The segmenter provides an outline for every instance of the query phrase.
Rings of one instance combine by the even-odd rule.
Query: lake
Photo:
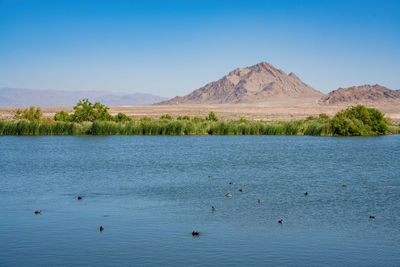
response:
[[[400,135],[378,137],[346,138],[294,136],[124,136],[80,137],[74,136],[0,137],[0,266],[46,266],[63,265],[122,266],[205,266],[282,265],[286,266],[367,265],[393,266],[400,264]],[[193,230],[201,232],[198,237],[191,235]],[[41,210],[41,214],[35,215],[34,210]],[[98,231],[101,225],[105,231]]]

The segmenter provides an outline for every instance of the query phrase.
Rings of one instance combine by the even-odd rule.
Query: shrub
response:
[[[40,121],[42,118],[42,112],[40,108],[36,108],[32,106],[28,108],[23,110],[19,109],[16,110],[14,117],[14,119],[19,119],[17,120],[23,119],[21,120],[36,121]]]
[[[388,128],[388,120],[385,119],[383,114],[376,109],[367,107],[360,105],[339,112],[331,119],[330,124],[332,130],[332,134],[336,135],[347,136],[363,136],[380,135],[385,134]]]
[[[125,122],[132,121],[132,118],[123,113],[119,113],[113,117],[113,120],[116,122]]]
[[[170,114],[167,114],[160,116],[161,121],[163,119],[168,120],[172,120],[172,118]]]
[[[327,114],[323,113],[319,114],[319,115],[318,119],[322,120],[326,120],[324,121],[329,120],[329,116]]]
[[[178,115],[177,120],[190,120],[190,117],[186,115],[185,116],[181,117],[183,116],[179,116]]]

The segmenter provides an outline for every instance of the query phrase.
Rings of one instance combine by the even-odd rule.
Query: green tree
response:
[[[218,118],[212,110],[206,118],[206,120],[211,121],[216,121],[220,120]]]
[[[64,111],[61,111],[56,113],[53,119],[55,120],[53,121],[62,121],[71,122],[73,121],[73,117],[71,115]]]
[[[358,106],[349,108],[343,111],[338,112],[331,120],[330,123],[331,128],[334,135],[350,136],[359,136],[380,135],[384,134],[388,129],[388,124],[389,120],[385,119],[383,114],[379,110],[372,108],[368,108],[359,104]]]
[[[78,122],[86,121],[90,121],[92,122],[96,120],[103,121],[110,121],[114,118],[108,113],[109,108],[99,102],[95,102],[95,104],[93,104],[87,99],[83,99],[78,102],[76,106],[73,107],[74,111],[73,117],[73,121]]]

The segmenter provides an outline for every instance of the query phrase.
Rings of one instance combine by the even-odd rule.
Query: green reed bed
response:
[[[158,120],[151,120],[122,122],[106,121],[82,122],[78,123],[54,121],[32,121],[24,120],[0,121],[0,135],[102,135],[314,135],[318,136],[325,135],[329,135],[329,129],[323,121],[306,121],[308,120],[285,122],[258,122],[252,121],[248,122],[234,121],[202,121],[180,120],[169,120],[162,119]]]
[[[235,121],[229,121],[219,120],[215,113],[211,111],[206,118],[179,116],[175,121],[170,114],[162,115],[157,121],[146,117],[136,120],[122,113],[113,116],[107,112],[109,108],[97,102],[93,104],[86,99],[78,102],[71,114],[61,111],[56,114],[52,120],[43,118],[40,108],[31,107],[24,110],[17,110],[12,121],[0,121],[0,135],[299,135],[322,136],[372,136],[390,134],[400,134],[400,126],[390,126],[390,119],[386,118],[379,110],[365,107],[360,105],[340,111],[332,118],[325,114],[321,114],[317,117],[311,116],[304,120],[267,122],[261,121],[249,121],[245,118]]]
[[[400,125],[391,125],[388,127],[388,131],[392,134],[400,134]]]

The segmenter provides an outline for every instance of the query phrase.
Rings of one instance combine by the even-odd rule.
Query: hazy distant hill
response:
[[[129,94],[115,93],[100,91],[69,91],[47,90],[36,90],[12,88],[0,88],[0,107],[26,107],[30,106],[47,107],[63,107],[75,105],[80,99],[87,98],[92,102],[100,101],[102,103],[108,106],[126,106],[149,105],[166,99],[166,98],[149,94],[139,93]]]
[[[169,100],[164,101],[158,104],[164,105],[185,104],[218,104],[251,103],[261,103],[273,100],[298,101],[317,102],[324,94],[314,89],[300,80],[294,73],[287,74],[281,70],[276,68],[265,62],[260,63],[249,67],[236,69],[217,81],[209,83],[203,87],[200,88],[185,96],[178,96]]]
[[[399,103],[400,106],[400,90],[391,90],[385,87],[375,84],[377,85],[370,85],[354,86],[347,88],[340,88],[329,93],[326,97],[321,100],[322,103],[327,104],[349,104],[353,105],[360,104],[372,104]]]

